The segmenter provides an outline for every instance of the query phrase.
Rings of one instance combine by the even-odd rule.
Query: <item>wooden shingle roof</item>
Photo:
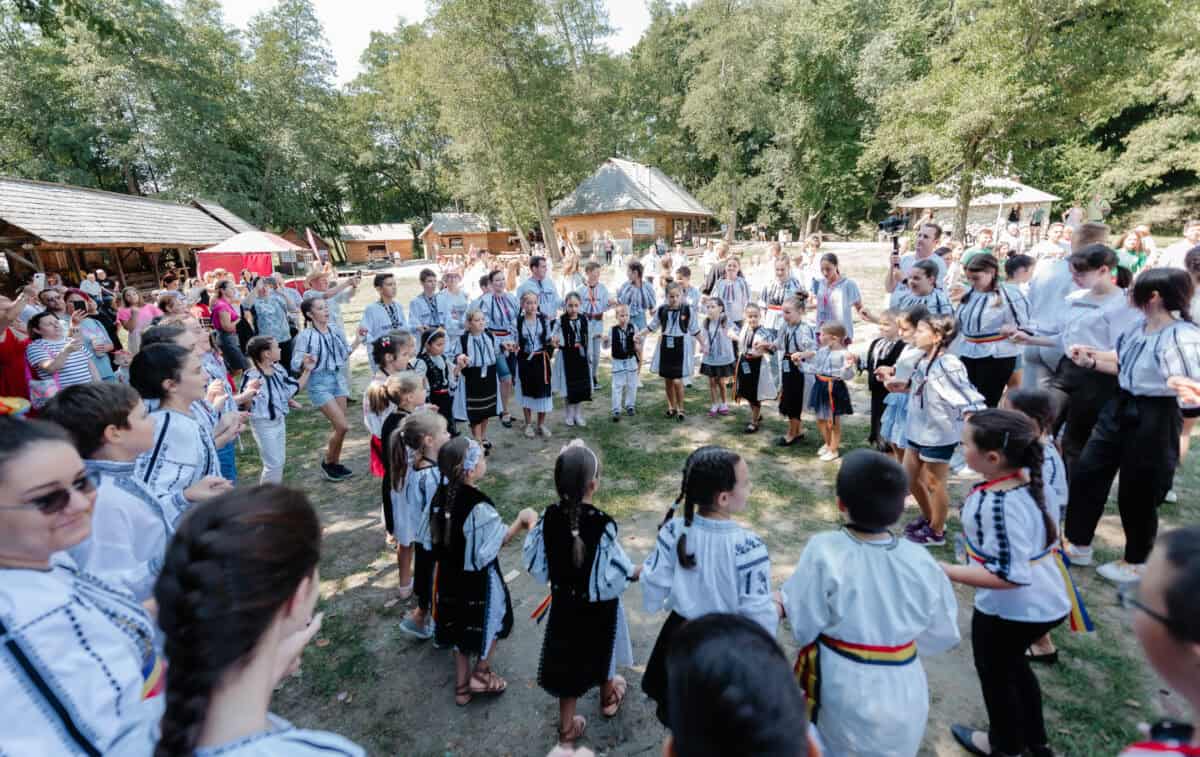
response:
[[[430,229],[439,234],[486,233],[491,230],[491,225],[488,220],[479,214],[471,213],[432,213],[431,222],[421,233],[423,237]]]
[[[205,212],[236,233],[258,231],[254,226],[219,204],[208,200],[193,200],[192,204]]]
[[[60,184],[0,177],[0,219],[22,229],[46,243],[66,245],[105,245],[202,247],[216,244],[233,235],[233,230],[198,208],[171,202]]]
[[[340,236],[345,241],[401,241],[415,239],[412,224],[396,223],[390,224],[344,225],[339,227]]]
[[[551,216],[555,218],[625,211],[646,211],[698,216],[712,216],[711,212],[687,191],[656,168],[620,158],[609,158],[597,171],[551,209]]]

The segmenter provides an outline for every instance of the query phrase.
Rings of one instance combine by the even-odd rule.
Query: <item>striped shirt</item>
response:
[[[339,371],[348,359],[350,350],[343,333],[331,325],[325,333],[313,327],[305,328],[296,338],[296,345],[293,352],[291,364],[292,371],[298,373],[302,370],[304,357],[310,354],[316,358],[316,364],[311,371],[315,372],[328,371]]]
[[[1200,327],[1187,321],[1177,320],[1154,333],[1146,333],[1144,317],[1131,328],[1119,336],[1116,343],[1119,369],[1118,379],[1121,389],[1138,396],[1173,396],[1177,393],[1165,383],[1170,376],[1185,376],[1200,380]]]
[[[26,357],[33,371],[35,379],[46,380],[56,378],[60,387],[90,383],[94,380],[91,370],[92,361],[87,349],[82,348],[71,353],[57,373],[46,373],[40,366],[43,362],[55,360],[68,343],[67,339],[54,340],[36,339],[26,347]]]

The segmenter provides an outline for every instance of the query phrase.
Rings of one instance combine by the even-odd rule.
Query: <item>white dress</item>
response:
[[[134,598],[94,577],[79,571],[69,557],[60,553],[53,558],[50,570],[0,569],[0,634],[5,642],[0,647],[0,695],[4,702],[4,728],[0,728],[0,755],[105,755],[122,734],[161,717],[164,696],[143,697],[147,678],[157,680],[163,669],[153,645],[154,626]]]
[[[894,536],[885,541],[865,541],[845,529],[811,536],[790,579],[782,587],[794,640],[803,647],[823,637],[852,644],[895,648],[916,641],[918,655],[938,654],[958,645],[957,604],[951,583],[926,549]],[[825,641],[818,644],[820,679],[816,723],[828,755],[916,755],[924,733],[930,703],[926,675],[918,658],[906,664],[873,664],[842,655]]]
[[[199,422],[193,415],[159,407],[152,412],[155,422],[155,442],[152,448],[138,457],[135,470],[142,483],[157,494],[180,493],[207,476],[215,476],[221,474],[210,426]]]
[[[419,543],[426,550],[432,550],[430,527],[430,505],[438,487],[440,476],[436,465],[416,470],[410,462],[401,492],[392,490],[392,496],[394,535],[398,543],[404,546]]]
[[[770,589],[770,564],[766,546],[756,535],[730,520],[709,519],[697,514],[687,532],[687,552],[695,557],[696,565],[691,569],[678,566],[676,544],[685,524],[682,517],[673,518],[659,530],[654,550],[644,561],[640,582],[642,587],[644,608],[648,613],[668,609],[689,620],[713,612],[740,614],[758,623],[771,635],[775,635],[779,620]]]
[[[93,574],[130,592],[139,603],[152,597],[154,583],[161,570],[167,545],[175,529],[175,523],[190,504],[181,493],[154,494],[135,475],[135,463],[89,460],[85,462],[87,470],[100,477],[90,537],[67,551],[80,570]]]
[[[615,675],[617,666],[632,666],[634,661],[630,634],[621,596],[629,585],[629,576],[634,572],[634,566],[617,539],[616,526],[610,523],[597,546],[589,577],[589,602],[600,602],[617,599],[617,623],[608,675],[610,679]],[[540,517],[538,522],[526,537],[523,546],[523,559],[527,570],[539,583],[551,583],[543,535],[543,522]]]

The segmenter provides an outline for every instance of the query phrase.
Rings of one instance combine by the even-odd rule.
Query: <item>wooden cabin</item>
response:
[[[688,244],[691,238],[707,232],[712,228],[712,213],[687,191],[656,168],[620,158],[610,158],[599,169],[550,210],[556,233],[569,241],[584,254],[591,253],[594,234],[603,239],[607,232],[627,254],[631,249],[642,249],[661,237],[671,244],[678,242]]]
[[[482,215],[471,213],[434,213],[430,223],[419,235],[426,251],[426,257],[431,260],[465,255],[471,247],[495,253],[509,252],[519,250],[519,242],[514,233],[507,229],[497,229]]]
[[[253,226],[214,202],[200,201],[186,204],[54,183],[0,177],[0,289],[11,294],[35,272],[59,272],[67,284],[76,285],[91,271],[101,268],[125,284],[147,289],[157,285],[163,273],[172,268],[194,269],[194,251],[214,245]]]
[[[410,224],[398,223],[389,224],[347,225],[339,227],[340,236],[345,249],[347,261],[353,264],[388,264],[396,260],[411,260],[417,257],[415,250],[415,240],[413,228]]]

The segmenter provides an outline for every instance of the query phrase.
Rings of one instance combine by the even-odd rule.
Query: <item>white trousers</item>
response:
[[[602,336],[593,334],[590,338],[589,360],[593,384],[598,383],[598,367],[600,354],[602,347]],[[601,324],[601,321],[589,321],[589,329],[595,324]]]
[[[638,373],[631,371],[623,371],[612,374],[611,399],[612,412],[617,413],[623,408],[635,408],[638,385]]]
[[[250,418],[251,431],[258,446],[262,463],[262,470],[259,483],[282,483],[286,455],[286,421],[284,417],[279,417],[274,420],[263,418]]]

